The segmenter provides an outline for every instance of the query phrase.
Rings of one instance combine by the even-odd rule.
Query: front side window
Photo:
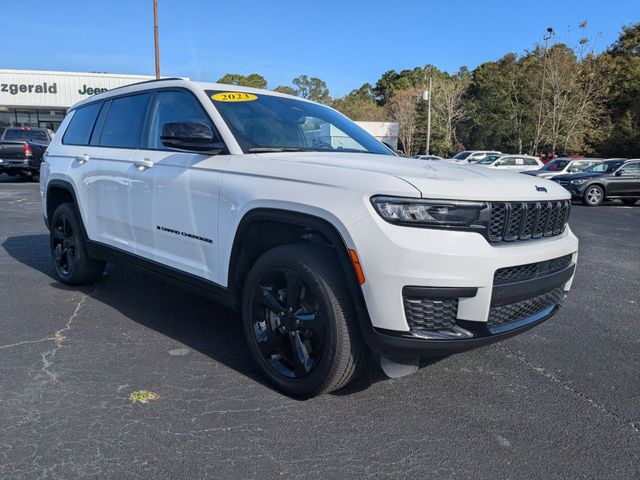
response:
[[[105,121],[100,142],[100,146],[127,148],[136,148],[139,146],[149,97],[149,93],[117,98],[113,100]]]
[[[470,156],[472,152],[468,151],[463,151],[461,152],[460,152],[453,157],[452,158],[456,160],[463,160]]]
[[[634,162],[635,163],[630,163],[623,166],[621,170],[621,174],[624,175],[636,175],[640,173],[640,163]]]
[[[192,95],[183,91],[160,91],[157,95],[155,103],[153,108],[149,127],[148,148],[155,149],[164,149],[161,139],[162,130],[165,123],[174,123],[185,122],[206,124],[214,131],[213,124],[197,99]],[[221,141],[219,138],[214,141],[219,144]]]
[[[496,155],[490,155],[485,158],[484,159],[477,162],[478,164],[487,165],[491,164],[500,156]]]
[[[618,169],[624,162],[605,162],[599,163],[585,170],[585,172],[594,173],[611,173]]]
[[[207,94],[233,134],[244,153],[256,153],[278,151],[356,152],[392,155],[391,151],[369,134],[350,120],[328,107],[300,100],[269,95],[257,95],[234,92],[219,92],[208,90]]]
[[[77,109],[76,110],[63,136],[63,143],[73,145],[88,145],[90,136],[97,116],[101,106],[100,101]]]

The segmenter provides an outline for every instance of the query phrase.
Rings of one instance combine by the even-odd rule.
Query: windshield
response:
[[[618,169],[624,162],[620,161],[618,162],[604,162],[596,164],[591,167],[584,170],[584,172],[595,173],[611,173]]]
[[[541,170],[550,171],[561,171],[568,165],[569,161],[565,160],[553,160],[545,165],[545,166],[541,168]]]
[[[467,158],[473,152],[469,151],[464,151],[457,154],[453,157],[451,158],[458,160],[462,160]]]
[[[48,139],[46,133],[42,131],[27,130],[17,129],[7,129],[3,138],[8,141],[29,141],[44,142],[48,142]]]
[[[208,95],[245,153],[253,153],[286,151],[354,152],[393,155],[390,150],[360,127],[334,110],[324,106],[304,101],[271,95],[257,95],[238,92],[224,92],[207,90]]]

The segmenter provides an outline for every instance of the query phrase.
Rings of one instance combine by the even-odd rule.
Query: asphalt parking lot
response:
[[[375,371],[346,391],[302,402],[285,397],[263,383],[248,356],[237,315],[210,302],[119,266],[109,266],[105,277],[96,287],[76,289],[57,283],[49,263],[48,238],[39,207],[38,185],[0,175],[0,479],[142,478],[411,478],[460,479],[474,478],[615,479],[640,478],[640,205],[626,208],[613,203],[595,209],[574,205],[571,224],[581,242],[580,264],[572,293],[561,313],[538,328],[505,342],[428,364],[413,376],[391,381]],[[156,392],[159,398],[146,404],[130,402],[130,393],[140,390]]]

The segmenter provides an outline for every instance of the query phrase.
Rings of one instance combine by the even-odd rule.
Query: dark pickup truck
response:
[[[0,138],[0,174],[5,173],[11,176],[19,175],[25,177],[29,177],[36,182],[39,178],[40,165],[42,161],[43,155],[54,135],[53,131],[43,128],[19,127],[8,127]]]

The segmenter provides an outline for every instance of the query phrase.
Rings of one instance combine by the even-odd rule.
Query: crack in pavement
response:
[[[515,359],[537,373],[566,390],[581,400],[589,404],[601,413],[627,425],[631,427],[632,431],[637,434],[640,434],[640,423],[631,421],[612,411],[603,405],[579,391],[557,377],[557,376],[541,367],[536,366],[528,360],[522,355],[515,353],[507,347],[498,344],[494,349],[503,353],[509,358]]]
[[[43,372],[53,381],[58,382],[58,374],[50,370],[53,363],[53,359],[58,351],[62,348],[62,344],[66,337],[62,333],[69,331],[83,304],[90,296],[90,294],[85,294],[77,303],[73,313],[72,314],[64,327],[56,331],[51,339],[56,343],[54,348],[41,353],[42,361],[43,366],[41,370]]]

